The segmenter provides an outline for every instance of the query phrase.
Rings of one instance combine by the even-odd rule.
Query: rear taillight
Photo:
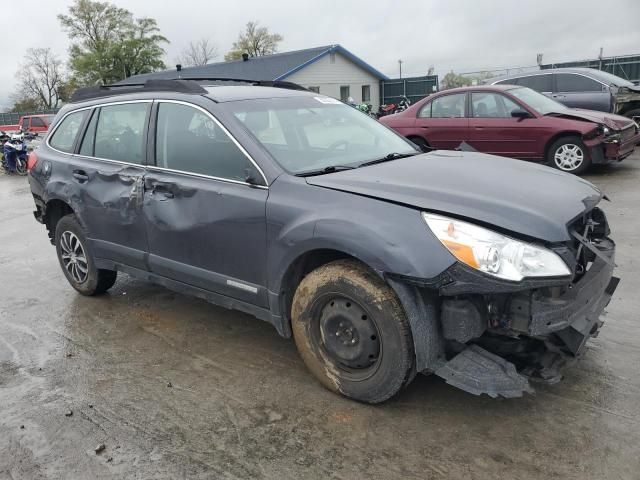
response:
[[[27,171],[32,171],[32,170],[36,165],[38,161],[38,159],[37,154],[33,151],[29,153],[27,161]]]

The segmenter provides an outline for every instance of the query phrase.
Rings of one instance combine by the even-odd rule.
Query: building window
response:
[[[366,103],[371,101],[370,89],[370,85],[363,85],[362,88],[362,103]]]
[[[319,94],[320,92],[320,87],[318,86],[309,86],[308,89],[309,90],[312,92]]]
[[[333,64],[335,63],[335,52],[330,52],[330,63]]]
[[[346,102],[347,102],[350,96],[350,86],[340,86],[340,97],[341,101]]]

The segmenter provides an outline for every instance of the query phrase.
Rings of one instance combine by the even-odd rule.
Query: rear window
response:
[[[88,112],[87,110],[76,112],[68,115],[64,118],[56,129],[52,137],[49,141],[50,146],[58,150],[69,153],[72,153],[74,144],[79,132],[81,126]]]

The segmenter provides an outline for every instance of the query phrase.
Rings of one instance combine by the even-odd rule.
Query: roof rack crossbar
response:
[[[181,93],[206,94],[206,90],[196,82],[189,79],[151,79],[141,83],[134,83],[119,85],[107,85],[84,87],[77,89],[72,96],[70,100],[72,102],[84,101],[96,98],[129,93],[151,92],[158,91],[168,91]]]

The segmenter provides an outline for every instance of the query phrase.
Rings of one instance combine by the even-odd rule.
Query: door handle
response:
[[[553,98],[566,98],[566,95],[552,95]]]
[[[147,181],[145,187],[146,189],[150,190],[152,194],[158,194],[170,199],[175,197],[174,190],[175,184],[166,182],[154,181]]]
[[[77,180],[78,182],[83,183],[89,180],[89,176],[88,175],[84,170],[76,169],[77,170],[73,170],[73,178]]]
[[[428,126],[420,126],[420,128],[424,129],[428,129],[430,127]]]

